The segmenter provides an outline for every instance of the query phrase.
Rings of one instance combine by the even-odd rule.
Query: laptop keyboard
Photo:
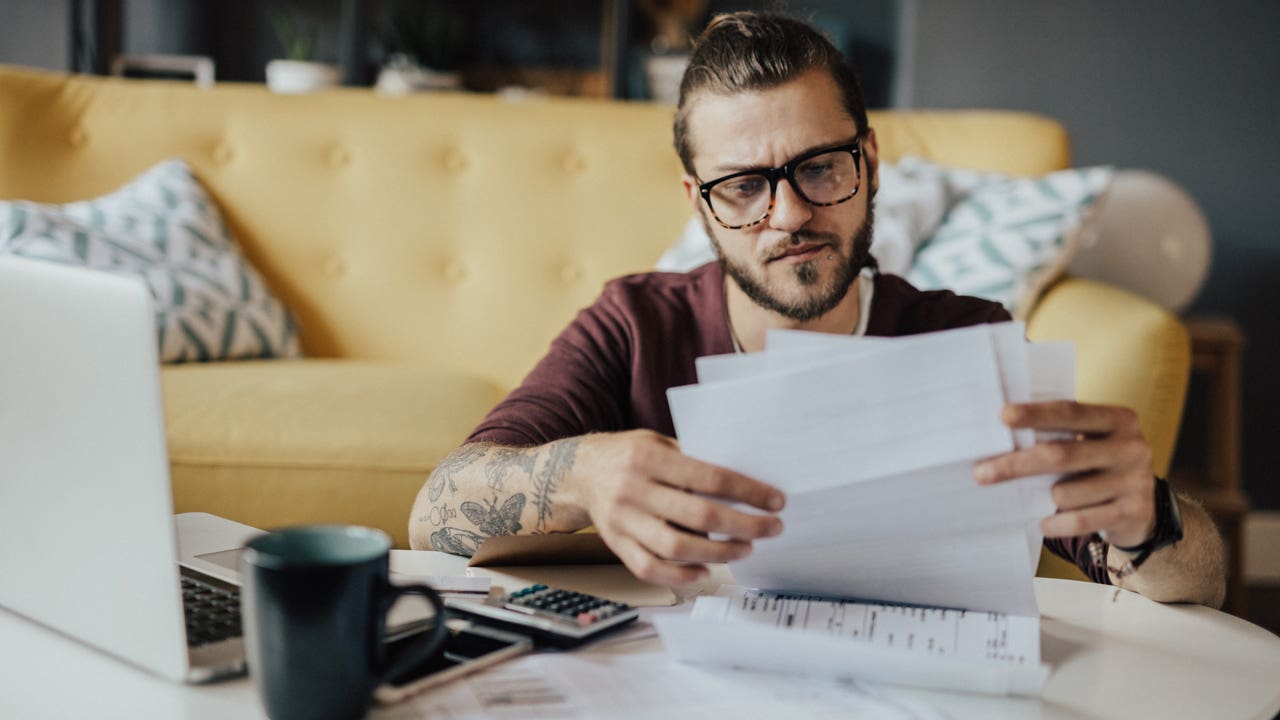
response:
[[[184,574],[181,579],[186,622],[187,646],[193,647],[241,636],[241,616],[238,590],[224,588],[189,577]]]

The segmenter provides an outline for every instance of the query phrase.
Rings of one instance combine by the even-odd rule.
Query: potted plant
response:
[[[315,38],[315,27],[281,11],[273,16],[273,23],[276,35],[285,53],[285,58],[271,60],[266,67],[267,86],[274,92],[288,94],[306,93],[338,85],[341,78],[341,69],[334,65],[317,62],[311,60]]]
[[[641,0],[640,6],[652,24],[653,34],[650,53],[644,59],[645,74],[651,98],[674,105],[678,100],[680,81],[688,64],[693,25],[706,14],[707,0]]]
[[[443,2],[415,2],[397,3],[382,34],[382,44],[386,57],[375,88],[380,92],[395,94],[427,90],[455,90],[463,87],[459,69],[466,40],[466,25],[463,16]]]

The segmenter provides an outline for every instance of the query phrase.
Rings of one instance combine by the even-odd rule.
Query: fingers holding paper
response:
[[[683,456],[674,440],[646,430],[584,437],[582,471],[589,474],[590,482],[583,483],[582,502],[603,539],[639,578],[662,585],[694,582],[707,574],[706,563],[723,563],[747,557],[755,540],[781,533],[781,521],[772,514],[784,505],[783,495],[775,488],[735,472]],[[748,512],[731,506],[738,502],[765,512]]]
[[[975,479],[985,484],[1038,475],[1062,474],[1067,476],[1054,485],[1051,495],[1059,511],[1041,522],[1041,529],[1048,538],[1074,536],[1102,531],[1114,545],[1137,545],[1150,535],[1155,522],[1153,477],[1150,466],[1152,451],[1142,435],[1136,414],[1127,408],[1059,401],[1005,406],[1001,420],[1011,428],[1071,433],[1077,439],[1045,442],[986,460],[974,466]]]

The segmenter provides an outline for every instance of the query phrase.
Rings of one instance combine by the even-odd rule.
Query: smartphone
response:
[[[440,652],[423,663],[389,679],[375,690],[374,697],[377,702],[387,704],[398,702],[409,696],[529,652],[533,647],[533,641],[527,636],[474,623],[464,619],[452,618],[447,621],[449,636]],[[405,645],[421,641],[420,635],[416,634],[387,643],[389,657],[394,657]]]

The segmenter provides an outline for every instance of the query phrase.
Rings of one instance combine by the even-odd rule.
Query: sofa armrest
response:
[[[1178,433],[1190,372],[1190,340],[1185,326],[1178,318],[1149,300],[1104,284],[1082,279],[1069,278],[1058,283],[1045,294],[1029,316],[1027,334],[1035,342],[1067,341],[1076,344],[1077,398],[1083,402],[1126,406],[1137,411],[1143,433],[1152,449],[1152,470],[1159,475],[1167,474]]]
[[[1152,471],[1161,476],[1167,474],[1177,437],[1190,373],[1190,345],[1188,333],[1181,320],[1153,302],[1105,284],[1068,277],[1051,288],[1032,311],[1028,321],[1028,338],[1038,342],[1064,341],[1076,344],[1077,398],[1083,402],[1125,406],[1136,410],[1145,437],[1152,449]],[[1044,552],[1038,572],[1040,576],[1084,578],[1074,566]]]

